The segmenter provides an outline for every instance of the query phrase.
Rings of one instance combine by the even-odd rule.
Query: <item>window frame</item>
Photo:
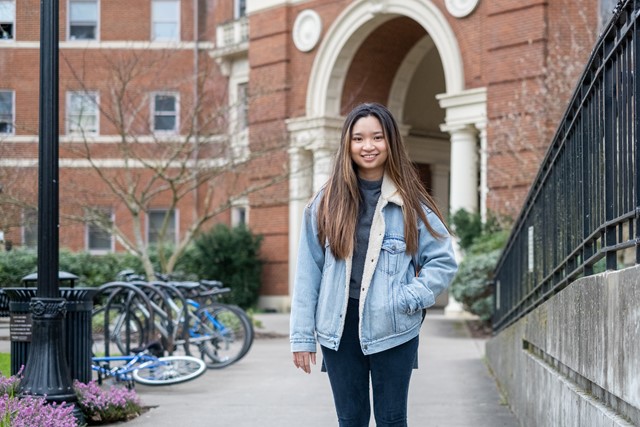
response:
[[[166,216],[167,212],[173,211],[173,240],[169,242],[165,242],[175,245],[178,241],[179,210],[174,208],[175,209],[161,208],[155,208],[149,209],[146,213],[146,229],[145,233],[146,241],[147,245],[159,245],[159,240],[151,241],[150,237],[151,225],[151,214],[156,213],[161,213]],[[166,237],[170,237],[170,228],[168,228]]]
[[[11,38],[2,38],[0,35],[0,42],[4,43],[9,42],[14,42],[16,39],[16,0],[0,0],[0,2],[11,4],[13,4],[13,15],[11,21],[0,21],[0,24],[4,24],[11,23]]]
[[[99,135],[100,126],[99,93],[98,91],[84,91],[67,91],[66,94],[66,111],[65,109],[66,134],[70,135],[79,136],[77,135],[94,136]],[[88,131],[80,126],[80,129],[77,131],[72,128],[71,112],[72,98],[75,96],[81,94],[85,96],[90,95],[95,95],[92,104],[95,109],[95,130]],[[77,125],[81,125],[81,120],[79,120]],[[83,118],[82,112],[79,117]]]
[[[67,0],[67,40],[73,42],[100,41],[100,0]],[[71,3],[95,3],[96,7],[96,16],[94,34],[94,38],[72,38],[71,31],[72,24],[71,17]]]
[[[163,91],[159,91],[151,93],[151,100],[150,104],[151,126],[152,133],[155,135],[178,135],[180,130],[180,96],[179,92]],[[156,116],[171,116],[164,111],[159,113],[156,110],[156,96],[172,96],[175,100],[175,108],[174,112],[175,118],[174,130],[156,129]]]
[[[249,92],[248,81],[240,81],[236,83],[236,97],[235,95],[236,113],[235,122],[236,131],[241,132],[249,128]]]
[[[237,20],[242,18],[246,16],[246,0],[234,0],[234,19]]]
[[[21,238],[21,246],[30,249],[37,249],[38,245],[38,213],[37,209],[33,208],[28,208],[23,210],[22,215]],[[31,233],[30,240],[33,239],[33,241],[27,242],[27,235]],[[34,223],[30,222],[34,219]],[[34,218],[27,218],[32,217]]]
[[[151,0],[151,5],[150,18],[151,16],[150,40],[156,42],[177,42],[181,41],[181,4],[180,0]],[[155,33],[156,33],[155,29],[156,23],[161,23],[174,22],[172,21],[158,21],[154,11],[154,5],[159,3],[173,3],[176,5],[177,13],[175,14],[176,32],[175,36],[173,38],[163,37],[156,37]]]
[[[107,232],[95,224],[90,222],[85,224],[85,247],[88,253],[97,255],[111,253],[115,252],[115,237],[113,233],[109,233],[109,239],[110,243],[108,249],[100,248],[96,249],[91,247],[91,243],[92,227],[96,228],[98,232],[102,232],[106,234]],[[109,215],[112,225],[115,221],[115,213],[113,208],[109,207],[99,208],[104,210]]]
[[[0,93],[7,93],[11,94],[11,101],[10,124],[10,132],[4,132],[0,131],[0,135],[7,136],[15,135],[15,125],[16,119],[15,114],[16,107],[15,103],[16,95],[14,90],[6,90],[0,89]]]
[[[237,200],[232,203],[231,212],[231,227],[234,228],[243,225],[247,227],[249,226],[250,207],[247,197],[242,198]],[[243,221],[240,220],[243,219]]]

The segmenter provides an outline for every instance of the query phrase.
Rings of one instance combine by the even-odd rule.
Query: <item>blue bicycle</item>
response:
[[[195,357],[184,355],[159,357],[153,354],[152,346],[131,355],[115,356],[92,356],[92,370],[96,372],[98,377],[98,383],[101,384],[105,378],[111,378],[117,382],[122,382],[130,389],[134,387],[135,382],[146,385],[155,386],[176,384],[192,380],[202,375],[206,370],[206,365],[204,361]]]

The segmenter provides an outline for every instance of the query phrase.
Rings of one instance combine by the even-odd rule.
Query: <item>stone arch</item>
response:
[[[404,0],[400,3],[389,0],[382,0],[374,2],[362,0],[351,5],[337,18],[326,32],[327,36],[321,44],[313,64],[310,76],[306,102],[306,117],[336,117],[340,115],[340,100],[345,76],[351,60],[360,45],[373,30],[382,23],[398,15],[410,17],[421,25],[428,33],[440,55],[446,79],[446,93],[453,94],[460,92],[464,89],[464,71],[462,59],[456,37],[441,11],[431,1],[419,0]]]

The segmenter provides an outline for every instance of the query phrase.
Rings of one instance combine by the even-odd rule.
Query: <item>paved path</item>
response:
[[[135,386],[143,403],[154,407],[138,418],[126,423],[126,427],[170,427],[187,426],[254,427],[324,427],[337,425],[328,379],[317,367],[311,375],[305,375],[293,367],[287,338],[288,316],[280,314],[267,314],[259,316],[268,335],[281,337],[256,339],[250,352],[243,360],[222,370],[211,370],[201,377],[188,383],[164,387]],[[519,427],[518,421],[503,402],[484,362],[484,341],[470,337],[463,321],[446,317],[441,314],[429,313],[422,330],[419,354],[419,368],[412,377],[409,406],[409,424],[414,427]]]

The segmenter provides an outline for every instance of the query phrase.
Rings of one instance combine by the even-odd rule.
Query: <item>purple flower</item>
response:
[[[135,391],[127,389],[123,387],[112,387],[106,390],[101,388],[94,380],[86,384],[75,381],[74,384],[78,398],[78,403],[84,414],[89,420],[105,422],[111,422],[130,419],[140,414],[141,406],[139,398]]]
[[[6,393],[0,400],[0,424],[15,427],[34,427],[38,426],[57,427],[77,427],[77,421],[73,414],[73,405],[68,405],[48,404],[44,398],[30,396],[26,396],[22,398],[11,397]]]

